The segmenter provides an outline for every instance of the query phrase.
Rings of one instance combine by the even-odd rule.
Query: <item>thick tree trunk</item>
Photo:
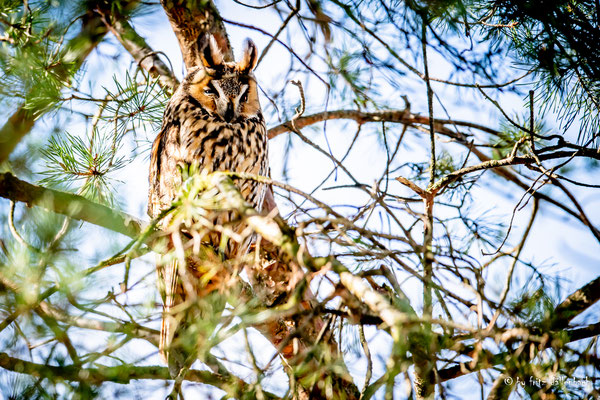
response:
[[[174,32],[179,42],[185,65],[188,69],[201,63],[200,57],[201,51],[205,44],[204,40],[206,33],[212,34],[224,51],[225,55],[225,61],[233,61],[233,56],[226,31],[217,9],[212,0],[160,0],[168,17]]]

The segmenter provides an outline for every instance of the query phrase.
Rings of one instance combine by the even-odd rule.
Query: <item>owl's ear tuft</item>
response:
[[[201,53],[201,59],[204,66],[209,68],[213,68],[218,65],[223,64],[224,60],[223,54],[214,36],[207,33],[204,39],[204,46]]]
[[[246,39],[244,46],[244,51],[243,56],[241,60],[238,64],[238,68],[240,72],[247,73],[251,72],[256,66],[258,58],[258,52],[256,46],[252,40]]]

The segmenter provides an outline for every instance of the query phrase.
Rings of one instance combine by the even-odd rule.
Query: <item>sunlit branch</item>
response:
[[[96,319],[87,318],[71,315],[57,308],[46,302],[40,302],[40,311],[46,315],[56,320],[78,328],[126,334],[142,339],[146,340],[156,346],[158,346],[159,336],[159,332],[153,329],[134,323],[124,321],[120,322],[104,321]]]
[[[551,318],[551,327],[554,329],[560,329],[566,327],[570,321],[587,309],[600,300],[600,277],[599,277],[583,286],[568,296],[554,311]]]
[[[157,52],[153,51],[146,42],[144,38],[139,35],[126,19],[120,16],[109,15],[102,13],[102,18],[107,27],[110,31],[131,55],[137,63],[153,77],[157,78],[161,87],[168,88],[173,92],[179,83],[172,71],[160,58]]]
[[[559,208],[568,214],[583,222],[578,212],[568,207],[561,202],[551,197],[544,193],[537,191],[532,191],[531,196],[549,203]],[[519,179],[515,173],[506,167],[490,168],[493,173],[513,183],[522,189],[528,192],[531,192],[531,188]],[[469,143],[462,141],[458,141],[467,147],[483,164],[493,160],[476,147]],[[565,157],[569,157],[566,154]]]
[[[94,368],[83,368],[73,365],[56,366],[45,364],[39,364],[12,357],[5,353],[0,353],[0,367],[10,371],[28,374],[32,376],[52,380],[61,379],[69,381],[83,382],[95,385],[99,385],[105,382],[112,382],[122,384],[127,384],[134,380],[171,380],[167,367],[150,366],[121,365],[112,367],[106,366],[98,366]],[[236,397],[241,397],[243,393],[249,391],[249,385],[240,379],[233,381],[226,379],[219,375],[208,371],[190,370],[185,377],[185,381],[202,383],[212,385],[221,389]],[[279,397],[264,391],[265,398],[274,399]]]
[[[91,201],[81,196],[35,185],[20,180],[9,173],[1,173],[0,178],[0,197],[25,203],[29,206],[38,206],[54,212],[68,216],[75,219],[91,223],[131,237],[136,237],[141,233],[144,223],[132,216],[114,210],[106,206]]]

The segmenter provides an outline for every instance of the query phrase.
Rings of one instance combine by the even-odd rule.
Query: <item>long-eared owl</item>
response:
[[[196,165],[207,172],[222,171],[241,172],[264,176],[268,175],[267,133],[258,97],[258,90],[253,71],[257,61],[257,48],[251,40],[246,41],[243,56],[239,62],[226,62],[216,40],[211,36],[202,53],[202,65],[190,69],[166,107],[162,127],[152,146],[149,179],[149,215],[154,218],[173,203],[182,182],[181,165]],[[161,355],[169,361],[168,349],[178,330],[182,319],[172,315],[171,310],[186,299],[176,261],[158,267],[159,285],[164,285],[164,308],[160,347]],[[236,185],[246,200],[260,211],[266,190],[265,185],[249,179],[236,180]],[[187,263],[188,276],[199,276],[193,264]],[[208,243],[216,247],[220,243]],[[201,288],[195,288],[200,294]]]

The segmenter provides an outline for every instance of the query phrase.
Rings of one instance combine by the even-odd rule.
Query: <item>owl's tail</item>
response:
[[[178,290],[179,283],[177,270],[178,266],[178,261],[172,261],[162,265],[158,263],[157,267],[159,290],[163,297],[163,313],[161,327],[159,346],[159,354],[163,362],[168,364],[170,373],[172,377],[176,376],[183,365],[185,356],[172,346],[176,333],[180,324],[181,317],[173,312],[173,308],[182,301],[180,290]]]
[[[202,257],[202,261],[194,256],[186,257],[186,269],[181,272],[178,261],[170,261],[163,264],[157,263],[159,290],[163,296],[163,312],[159,345],[160,358],[168,365],[171,376],[175,378],[183,367],[189,367],[194,361],[206,338],[210,336],[218,324],[225,305],[225,297],[220,294],[218,289],[221,285],[224,278],[222,275],[225,271],[219,259],[209,261],[207,257]]]
[[[163,316],[161,326],[160,338],[159,347],[159,354],[163,362],[168,363],[169,357],[169,350],[174,338],[179,322],[173,315],[169,314],[170,310],[167,306],[163,306]]]

